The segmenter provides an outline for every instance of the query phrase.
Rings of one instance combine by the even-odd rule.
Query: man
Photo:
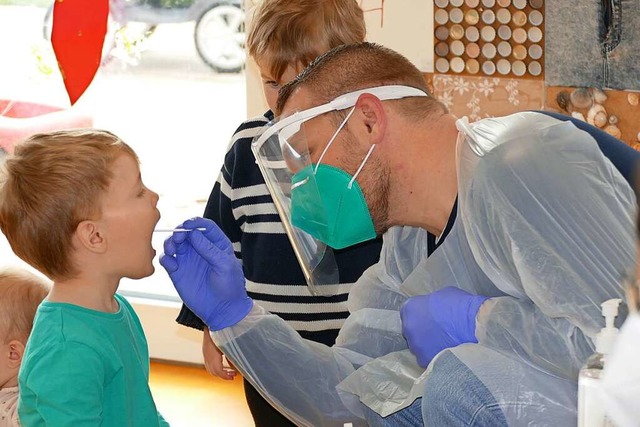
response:
[[[452,117],[440,103],[428,96],[423,76],[405,57],[379,46],[367,43],[337,48],[317,60],[279,93],[277,115],[283,118],[253,144],[265,179],[276,189],[279,163],[271,157],[278,153],[291,172],[289,222],[337,249],[385,234],[380,262],[367,270],[349,296],[351,314],[332,349],[305,342],[257,305],[248,304],[241,271],[228,254],[228,242],[215,226],[200,219],[186,221],[183,227],[207,229],[169,237],[162,261],[183,300],[211,327],[213,338],[260,391],[299,424],[319,426],[366,420],[371,425],[567,425],[575,423],[577,371],[594,349],[592,339],[601,324],[600,302],[623,295],[618,275],[634,262],[632,233],[635,198],[625,177],[626,159],[636,156],[633,150],[614,167],[595,139],[572,124],[533,111],[471,124]]]

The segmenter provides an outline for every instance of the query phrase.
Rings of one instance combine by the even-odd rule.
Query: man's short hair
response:
[[[119,138],[108,131],[96,130],[67,130],[34,135],[17,145],[14,154],[7,157],[0,173],[0,228],[6,236],[14,253],[26,262],[53,280],[77,275],[77,266],[73,265],[71,256],[73,252],[72,238],[80,221],[100,218],[100,202],[112,179],[111,165],[121,154],[128,154],[138,161],[135,152]]]
[[[44,299],[49,291],[49,287],[45,279],[39,277],[34,274],[23,269],[13,268],[2,268],[0,272],[0,342],[7,343],[12,340],[18,340],[25,344],[31,332],[37,307]]]
[[[296,89],[303,87],[311,93],[315,101],[314,105],[324,104],[346,93],[367,88],[386,85],[402,85],[416,88],[430,94],[424,75],[407,58],[392,50],[374,43],[363,42],[354,44],[339,46],[321,55],[293,80],[287,84],[280,90],[275,114],[280,115],[288,99]],[[397,104],[403,113],[419,120],[433,111],[447,112],[446,107],[430,96],[424,97],[406,98],[392,102]]]
[[[262,61],[270,68],[271,77],[279,79],[289,65],[305,67],[320,54],[336,46],[364,41],[366,34],[366,28],[363,13],[356,0],[264,0],[255,8],[247,40],[247,51],[255,60]]]

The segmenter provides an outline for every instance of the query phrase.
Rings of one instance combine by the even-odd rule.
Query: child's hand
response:
[[[224,365],[224,355],[215,344],[211,338],[208,328],[205,328],[203,336],[202,349],[205,366],[208,373],[225,380],[233,380],[238,373],[229,361],[230,368]]]

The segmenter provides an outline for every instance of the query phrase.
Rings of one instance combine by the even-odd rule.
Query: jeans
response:
[[[638,79],[636,67],[640,62],[640,3],[636,0],[547,0],[546,5],[545,70],[545,83],[549,86],[561,86],[594,87],[627,90],[640,90],[640,79]]]
[[[434,359],[432,369],[425,384],[425,391],[422,399],[418,399],[408,407],[384,418],[367,408],[366,417],[370,427],[383,427],[448,426],[487,426],[496,427],[507,426],[507,422],[498,403],[492,394],[464,363],[459,360],[454,353],[449,350],[445,350]]]

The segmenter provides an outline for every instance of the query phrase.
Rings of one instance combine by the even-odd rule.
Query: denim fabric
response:
[[[417,399],[409,406],[397,412],[386,417],[382,417],[367,407],[365,413],[366,419],[369,427],[416,427],[423,426],[422,410],[421,407],[422,399]]]
[[[637,64],[640,64],[640,2],[636,0],[603,0],[599,1],[571,0],[548,0],[546,4],[545,83],[550,86],[574,86],[583,87],[590,86],[615,89],[640,90],[640,79],[637,74]]]
[[[487,426],[496,427],[507,426],[506,420],[498,403],[492,394],[467,366],[463,363],[448,349],[439,354],[432,364],[432,371],[428,374],[423,398],[415,401],[408,407],[384,418],[369,409],[365,414],[370,427],[381,427],[452,426],[475,426],[482,427]]]

